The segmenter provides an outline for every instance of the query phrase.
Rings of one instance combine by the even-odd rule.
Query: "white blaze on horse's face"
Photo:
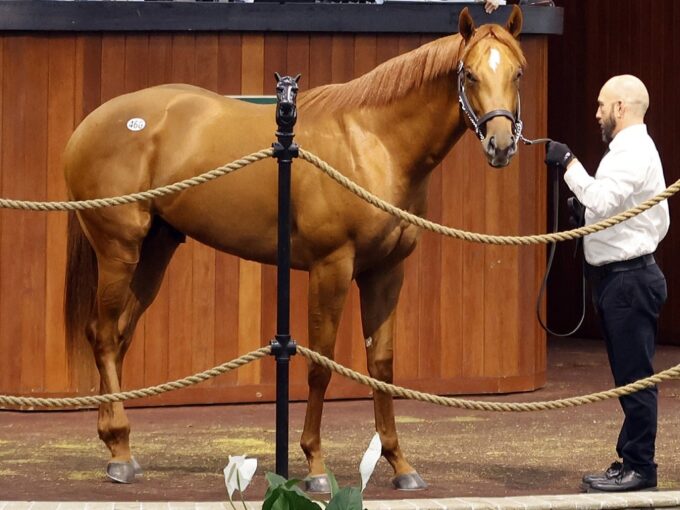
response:
[[[492,70],[495,73],[498,66],[501,60],[501,56],[499,51],[495,48],[491,48],[489,52],[489,58],[488,62],[489,66]]]

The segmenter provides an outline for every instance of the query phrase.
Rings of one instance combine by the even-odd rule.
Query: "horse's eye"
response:
[[[523,70],[519,69],[517,73],[515,79],[518,80],[522,78],[524,73],[523,74]]]
[[[479,81],[478,80],[470,71],[466,71],[465,75],[467,80],[471,82],[471,83],[475,83]]]

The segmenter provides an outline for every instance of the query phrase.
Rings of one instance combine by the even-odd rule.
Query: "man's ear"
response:
[[[511,33],[513,37],[518,38],[521,32],[523,23],[523,15],[521,10],[518,5],[513,5],[512,12],[506,24],[507,31]]]
[[[474,34],[475,30],[475,26],[474,21],[470,15],[467,6],[461,12],[459,18],[459,32],[462,36],[465,41],[469,41]]]

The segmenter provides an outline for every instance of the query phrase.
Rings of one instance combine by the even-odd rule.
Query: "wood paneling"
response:
[[[432,35],[204,33],[190,34],[157,33],[149,34],[104,33],[100,35],[0,35],[0,163],[2,196],[39,199],[66,199],[60,164],[60,154],[76,123],[106,99],[150,85],[168,82],[192,83],[225,94],[273,94],[273,73],[302,74],[301,89],[350,80],[384,61],[432,39]],[[398,311],[395,346],[395,381],[419,389],[449,394],[517,391],[534,389],[545,381],[545,338],[532,316],[545,254],[544,247],[492,247],[424,234],[418,249],[406,262],[406,278]],[[156,300],[140,322],[124,365],[125,389],[161,383],[201,371],[269,343],[276,330],[276,269],[217,253],[190,240],[178,248]],[[65,215],[0,211],[0,355],[6,365],[0,372],[0,394],[92,394],[98,380],[87,345],[79,346],[68,373],[61,312],[65,249]],[[508,168],[498,172],[487,167],[477,139],[469,132],[433,174],[428,217],[437,222],[474,231],[503,234],[534,233],[544,230],[546,177],[537,150],[523,147]],[[145,405],[273,400],[274,396],[274,360],[266,359],[196,387],[130,404]],[[526,133],[537,134],[546,131],[546,37],[533,36],[521,41],[530,63],[522,90]],[[350,367],[366,373],[357,288],[353,285],[340,325],[335,359]],[[302,346],[307,344],[307,274],[294,271],[292,278],[291,334]],[[371,390],[335,376],[328,393],[331,398],[365,397]],[[306,367],[299,355],[292,363],[291,397],[306,399]]]
[[[638,76],[647,86],[650,96],[650,108],[646,117],[649,133],[655,141],[662,160],[667,184],[671,184],[680,178],[680,146],[677,142],[678,119],[680,115],[680,103],[677,90],[680,76],[677,64],[680,58],[680,4],[672,0],[635,1],[603,0],[585,2],[574,0],[557,0],[557,4],[564,7],[565,16],[564,35],[550,39],[549,80],[549,135],[568,144],[590,172],[594,174],[604,149],[595,116],[596,102],[601,87],[610,76],[629,73]],[[558,250],[548,290],[549,325],[560,332],[576,325],[580,300],[580,262],[572,257],[573,243],[562,243]],[[680,255],[680,220],[677,197],[670,198],[671,229],[657,250],[657,260],[667,278],[669,298],[662,312],[659,341],[680,345],[680,314],[674,313],[680,306],[680,274],[676,262]],[[586,323],[577,334],[583,337],[600,337],[596,319],[588,298]],[[561,195],[560,230],[568,228],[568,219],[565,204],[569,191],[562,181],[560,188]]]

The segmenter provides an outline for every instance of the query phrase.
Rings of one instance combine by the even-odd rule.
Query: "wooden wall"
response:
[[[225,94],[272,94],[274,87],[273,73],[302,73],[302,88],[350,80],[393,56],[415,48],[434,36],[228,33],[80,34],[42,33],[0,33],[0,196],[36,200],[66,199],[59,156],[75,125],[99,104],[122,93],[165,82],[192,83]],[[544,247],[489,247],[425,234],[407,265],[407,277],[400,304],[395,352],[396,383],[439,393],[503,392],[534,389],[545,383],[545,337],[532,317],[545,257]],[[177,251],[156,301],[140,322],[124,367],[124,387],[130,389],[161,383],[201,371],[267,344],[275,332],[275,268],[242,261],[189,241]],[[81,346],[78,357],[69,364],[64,343],[62,308],[66,214],[1,211],[0,221],[0,393],[54,395],[93,394],[98,384],[88,346]],[[487,233],[528,234],[544,231],[546,179],[540,151],[524,147],[509,168],[498,172],[487,167],[477,140],[470,133],[434,173],[428,217],[445,224]],[[269,358],[190,389],[132,403],[140,405],[274,400],[274,362]],[[530,65],[523,82],[523,112],[527,133],[538,134],[547,130],[546,87],[547,37],[531,35],[522,42]],[[336,360],[365,374],[364,348],[359,319],[358,294],[353,288],[340,328]],[[292,282],[292,334],[301,344],[306,345],[306,274],[295,273]],[[369,389],[335,376],[329,393],[332,398],[369,396]],[[306,399],[306,366],[299,355],[292,363],[291,398]]]
[[[668,186],[680,178],[680,146],[677,142],[680,125],[680,99],[678,94],[680,51],[680,3],[673,0],[601,0],[584,2],[579,0],[556,0],[558,5],[564,7],[564,35],[550,38],[549,79],[549,136],[567,143],[593,174],[605,149],[595,117],[596,101],[601,87],[610,76],[628,73],[636,75],[644,81],[650,93],[651,103],[646,119],[650,134],[655,141],[664,165],[666,181]],[[680,345],[680,273],[677,262],[680,257],[680,198],[674,196],[670,201],[671,229],[657,252],[657,259],[667,278],[669,298],[662,312],[660,327],[660,342]],[[572,257],[573,245],[567,243],[559,249],[549,287],[548,306],[550,326],[563,331],[576,325],[580,304],[580,263]],[[596,318],[588,297],[588,313],[586,322],[577,335],[596,338],[600,337]],[[561,188],[562,195],[560,229],[568,228],[566,198],[570,193],[562,181]]]

